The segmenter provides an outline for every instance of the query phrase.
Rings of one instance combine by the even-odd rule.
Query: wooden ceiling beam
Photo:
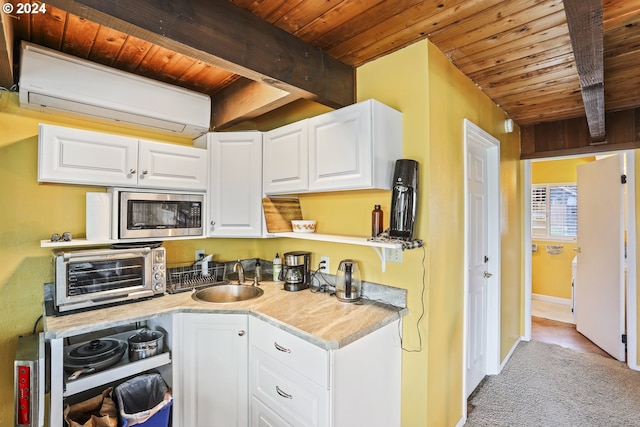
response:
[[[212,98],[212,115],[211,128],[215,130],[221,130],[243,121],[252,119],[280,107],[288,104],[298,99],[298,97],[287,92],[268,85],[262,84],[246,79],[240,79],[216,93]]]
[[[590,134],[593,143],[600,143],[606,140],[605,126],[604,84],[603,33],[603,12],[601,0],[564,0],[564,6],[572,45],[582,92],[583,101]]]
[[[305,42],[225,0],[206,1],[194,0],[177,2],[168,0],[110,0],[51,0],[46,3],[81,17],[232,72],[250,80],[268,85],[291,94],[292,99],[305,98],[335,108],[355,103],[355,70]]]
[[[14,73],[13,66],[13,51],[12,47],[13,43],[13,23],[11,20],[12,16],[8,13],[0,12],[0,87],[11,88],[14,82],[13,73]]]

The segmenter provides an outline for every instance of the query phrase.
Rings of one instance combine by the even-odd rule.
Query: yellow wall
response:
[[[538,247],[538,251],[532,254],[532,294],[568,299],[572,298],[572,261],[575,255],[576,242],[532,240]],[[577,166],[594,161],[594,156],[557,160],[549,160],[532,162],[531,171],[531,184],[570,183],[575,183],[577,179]],[[547,245],[563,245],[561,254],[554,255],[547,252]]]
[[[330,243],[279,239],[211,239],[165,242],[171,262],[193,259],[193,249],[203,248],[224,260],[253,257],[271,259],[277,253],[303,249],[313,252],[312,263],[316,264],[321,256],[329,256],[334,272],[340,259],[351,258],[359,260],[363,279],[407,289],[410,314],[404,318],[403,337],[402,422],[403,427],[453,426],[462,418],[463,278],[464,238],[463,119],[468,118],[501,141],[501,234],[502,250],[501,357],[505,356],[521,334],[522,292],[522,203],[518,132],[506,135],[502,129],[505,114],[427,41],[422,41],[357,69],[357,100],[375,98],[403,112],[403,156],[419,161],[419,201],[416,237],[425,240],[426,248],[403,252],[402,264],[388,263],[386,273],[381,271],[379,258],[371,248]],[[40,248],[39,241],[54,232],[69,231],[78,236],[84,235],[84,192],[97,190],[91,187],[37,183],[37,124],[41,121],[108,131],[109,128],[18,109],[16,95],[0,91],[0,179],[0,195],[5,202],[0,213],[0,253],[4,268],[0,272],[0,426],[12,423],[12,363],[16,335],[29,333],[42,309],[42,284],[52,280],[49,249]],[[390,207],[390,191],[361,191],[301,196],[302,215],[318,219],[319,232],[368,235],[372,206],[379,203],[387,214]],[[326,111],[326,107],[309,102],[301,101],[238,127],[266,130]],[[180,139],[170,142],[189,143]]]

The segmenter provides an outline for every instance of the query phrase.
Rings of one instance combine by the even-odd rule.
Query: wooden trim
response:
[[[570,37],[576,63],[588,125],[592,141],[601,142],[605,140],[604,70],[603,47],[603,10],[601,0],[564,0],[564,5]]]
[[[607,129],[607,139],[595,145],[590,136],[586,117],[544,123],[528,126],[521,126],[521,159],[530,159],[571,155],[587,154],[617,150],[633,149],[640,148],[640,108],[606,113]]]
[[[251,80],[269,85],[292,94],[297,98],[306,98],[334,108],[338,108],[355,102],[355,73],[354,69],[290,34],[225,0],[177,2],[166,0],[113,0],[108,2],[100,0],[53,0],[47,3],[89,20],[150,42],[154,44],[229,71]]]
[[[636,149],[640,149],[640,141],[635,141],[631,142],[615,144],[604,143],[606,144],[571,149],[547,151],[543,152],[538,152],[530,154],[521,154],[521,160],[529,160],[533,159],[554,157],[573,156],[593,154],[614,151],[619,151]]]
[[[13,51],[12,47],[13,43],[13,23],[11,20],[12,16],[8,13],[0,12],[0,87],[4,87],[8,89],[12,87],[14,83],[13,68]]]

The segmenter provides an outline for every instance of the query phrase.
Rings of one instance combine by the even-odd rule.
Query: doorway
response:
[[[621,292],[621,298],[626,295],[627,307],[626,305],[627,364],[631,369],[639,370],[636,359],[637,350],[636,315],[636,238],[635,215],[635,174],[634,159],[635,153],[631,151],[626,151],[626,183],[627,203],[625,207],[626,226],[627,259],[627,285],[626,292]],[[532,281],[532,225],[531,221],[532,191],[532,161],[528,160],[524,162],[525,198],[525,219],[524,223],[525,231],[525,258],[524,263],[525,267],[524,318],[524,332],[523,339],[530,340],[532,336]],[[567,159],[559,157],[551,160]]]
[[[499,344],[500,330],[500,261],[499,206],[500,184],[499,158],[500,154],[499,141],[465,118],[464,123],[464,167],[466,200],[464,206],[465,228],[464,283],[464,342],[463,373],[463,407],[466,408],[466,399],[485,375],[498,373],[500,366]]]

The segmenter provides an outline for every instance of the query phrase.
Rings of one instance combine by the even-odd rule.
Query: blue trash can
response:
[[[172,398],[170,390],[159,373],[141,375],[133,378],[117,386],[114,391],[115,395],[122,427],[133,425],[144,427],[168,427],[169,423],[170,411],[172,404]]]

